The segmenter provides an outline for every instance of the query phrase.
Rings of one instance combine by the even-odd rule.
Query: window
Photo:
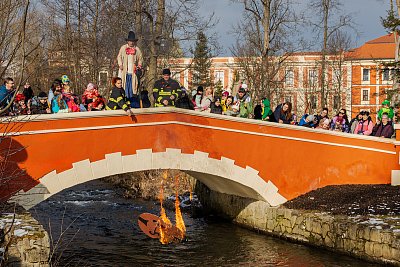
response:
[[[335,95],[333,99],[333,109],[338,110],[340,107],[340,97],[339,95]]]
[[[317,80],[317,71],[315,70],[309,70],[309,85],[312,87],[316,86]]]
[[[382,80],[385,81],[389,81],[390,77],[390,70],[388,68],[385,68],[384,70],[383,68],[382,75],[383,73],[382,77],[383,75]]]
[[[286,73],[285,78],[285,82],[286,86],[293,86],[294,84],[294,71],[292,70],[287,70]]]
[[[292,103],[292,96],[288,95],[289,96],[285,96],[285,102],[289,102]]]
[[[222,85],[224,84],[224,71],[218,70],[219,71],[215,71],[215,83],[218,83],[220,80]]]
[[[367,89],[363,89],[362,92],[362,101],[369,101],[369,90]]]
[[[108,72],[102,71],[104,72],[100,72],[99,75],[99,86],[101,87],[105,87],[109,85],[107,84],[108,78]]]
[[[201,82],[201,78],[200,80],[199,73],[197,71],[193,71],[192,74],[192,83],[196,85],[200,84]]]
[[[363,73],[362,71],[363,74],[362,81],[367,81],[371,80],[369,78],[370,70],[368,69],[363,69]]]
[[[310,97],[310,104],[312,109],[316,109],[317,107],[317,97],[313,95]]]
[[[244,81],[245,79],[245,72],[244,71],[240,71],[239,70],[238,75],[240,81]]]

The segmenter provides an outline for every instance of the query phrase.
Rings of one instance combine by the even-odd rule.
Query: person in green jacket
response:
[[[270,106],[270,101],[268,99],[264,99],[263,102],[263,106],[262,120],[265,121],[271,121],[273,117],[273,113]]]
[[[390,101],[388,100],[384,100],[382,103],[382,107],[378,112],[378,118],[380,122],[382,119],[382,114],[387,113],[390,120],[391,122],[393,119],[394,115],[394,111],[392,107],[390,107]]]
[[[253,110],[253,107],[251,99],[249,94],[247,93],[246,92],[244,88],[240,88],[237,95],[237,99],[236,100],[240,103],[235,105],[239,105],[239,117],[245,118],[249,118],[249,115],[252,114]]]

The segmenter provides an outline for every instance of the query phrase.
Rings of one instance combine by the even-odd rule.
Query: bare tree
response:
[[[314,30],[318,36],[322,35],[321,39],[321,58],[320,63],[321,69],[320,69],[318,85],[317,87],[320,99],[320,107],[326,107],[328,103],[329,89],[328,87],[329,83],[327,79],[327,59],[329,48],[329,41],[338,36],[337,32],[345,28],[352,28],[353,24],[351,15],[343,13],[342,7],[343,5],[341,0],[310,0],[309,5],[311,11],[312,9],[312,17],[317,18],[314,22],[313,18],[311,22]]]
[[[283,88],[284,75],[281,75],[290,56],[297,49],[301,49],[302,44],[301,40],[296,38],[295,29],[299,18],[294,10],[292,0],[240,0],[244,7],[245,11],[242,22],[237,25],[233,31],[238,38],[236,43],[231,50],[234,56],[238,57],[239,67],[244,73],[244,77],[250,85],[252,89],[252,97],[258,97],[265,96],[270,99],[276,98],[279,102]]]

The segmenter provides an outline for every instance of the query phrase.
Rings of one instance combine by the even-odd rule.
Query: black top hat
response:
[[[138,39],[136,37],[134,32],[133,31],[129,31],[128,38],[126,38],[126,41],[138,41]]]
[[[163,68],[162,74],[165,75],[171,75],[170,69],[166,68],[164,70]]]

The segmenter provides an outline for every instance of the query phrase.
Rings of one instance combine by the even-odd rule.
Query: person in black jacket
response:
[[[28,101],[34,97],[34,93],[29,83],[27,81],[26,84],[24,86],[23,94],[25,97],[25,102],[28,103]]]
[[[220,100],[220,98],[216,98],[214,102],[211,103],[210,108],[210,113],[218,114],[222,114],[221,98]]]
[[[133,114],[130,108],[130,103],[128,99],[126,98],[125,91],[122,86],[122,79],[118,77],[114,77],[112,80],[113,87],[111,93],[108,103],[106,107],[107,110],[113,110],[122,109],[126,111],[128,115],[128,116],[132,116]]]
[[[185,89],[183,88],[180,90],[182,91],[181,95],[176,102],[175,105],[178,108],[193,110],[194,110],[194,105],[192,101],[190,100],[188,95],[187,94]]]
[[[175,102],[178,98],[180,95],[181,91],[179,83],[171,78],[171,73],[169,69],[164,69],[162,75],[163,73],[163,78],[155,82],[153,91],[153,95],[155,103],[154,106],[157,107],[175,106]]]
[[[42,92],[38,93],[40,94],[36,97],[34,97],[34,101],[32,101],[32,105],[31,110],[32,114],[47,114],[51,113],[51,110],[48,101],[48,97],[46,93],[42,91]]]
[[[292,115],[291,111],[292,109],[292,105],[290,102],[286,102],[277,106],[277,107],[274,112],[274,115],[276,122],[283,124],[290,124],[292,120]]]

